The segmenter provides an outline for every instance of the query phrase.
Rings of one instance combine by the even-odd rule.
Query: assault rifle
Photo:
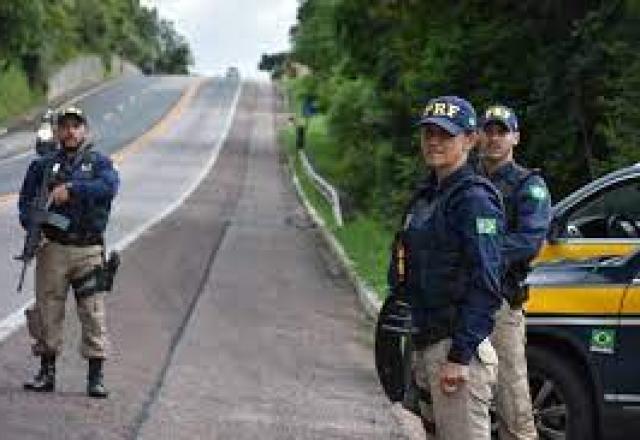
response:
[[[22,254],[13,258],[23,263],[17,289],[18,294],[22,289],[27,267],[34,258],[41,241],[43,225],[50,225],[64,231],[68,229],[70,222],[68,218],[62,215],[49,211],[52,200],[49,194],[49,188],[52,172],[56,172],[45,165],[43,180],[38,193],[31,204],[27,221],[27,231],[23,247]]]

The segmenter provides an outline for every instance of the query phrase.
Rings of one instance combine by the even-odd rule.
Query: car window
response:
[[[640,181],[634,180],[620,184],[601,192],[581,203],[569,216],[567,220],[567,235],[571,237],[594,238],[640,238]]]

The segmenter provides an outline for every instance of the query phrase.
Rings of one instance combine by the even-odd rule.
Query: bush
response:
[[[30,89],[26,74],[20,69],[14,65],[9,65],[7,69],[0,72],[0,122],[4,121],[11,116],[15,116],[24,112],[37,102],[43,99],[43,95]]]

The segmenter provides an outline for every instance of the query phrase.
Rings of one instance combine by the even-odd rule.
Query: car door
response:
[[[553,219],[548,243],[544,246],[536,261],[575,260],[614,255],[627,255],[640,246],[640,175],[631,175],[626,178],[609,182],[585,192],[569,203],[559,203],[562,209],[557,209]]]
[[[633,270],[633,279],[627,287],[622,303],[619,319],[619,324],[614,339],[616,350],[617,367],[614,376],[616,387],[616,393],[611,395],[605,395],[605,400],[620,403],[627,407],[636,407],[640,409],[640,364],[640,318],[640,252],[632,258]]]

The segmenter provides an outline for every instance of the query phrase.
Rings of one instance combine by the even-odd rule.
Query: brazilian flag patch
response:
[[[497,234],[497,222],[495,218],[482,218],[478,217],[476,220],[476,230],[478,234],[493,235]]]
[[[592,329],[590,347],[590,351],[608,354],[613,354],[615,347],[615,338],[616,334],[614,329]]]
[[[545,200],[548,196],[546,188],[540,185],[533,185],[529,187],[529,192],[531,197],[536,200]]]

